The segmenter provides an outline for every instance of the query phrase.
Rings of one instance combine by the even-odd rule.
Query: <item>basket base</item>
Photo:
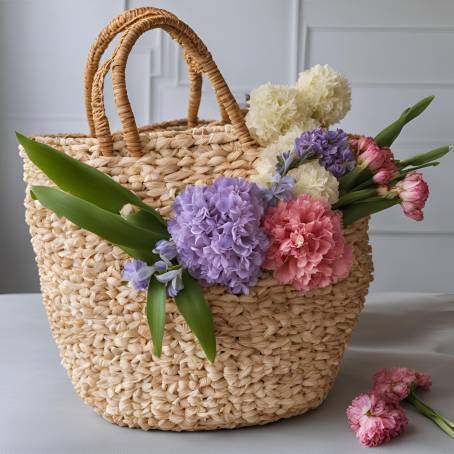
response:
[[[134,429],[141,429],[145,431],[157,430],[161,431],[180,432],[191,432],[204,431],[241,429],[246,427],[261,426],[274,423],[286,419],[302,415],[317,408],[323,403],[326,397],[309,406],[305,405],[304,408],[294,408],[283,414],[263,415],[258,419],[256,414],[253,420],[249,421],[243,420],[239,422],[223,422],[207,421],[206,424],[194,426],[189,423],[181,422],[177,425],[169,424],[168,421],[162,421],[162,424],[156,425],[150,425],[147,421],[138,420],[134,422],[124,417],[117,418],[106,414],[100,414],[106,421],[119,426]]]

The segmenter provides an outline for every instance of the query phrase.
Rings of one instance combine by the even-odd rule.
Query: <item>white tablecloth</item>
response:
[[[334,387],[325,403],[317,409],[304,415],[265,426],[228,431],[202,432],[197,433],[145,432],[118,427],[107,422],[97,415],[79,399],[59,361],[58,353],[51,337],[44,309],[38,295],[0,295],[0,454],[18,454],[26,453],[61,454],[115,454],[119,453],[188,454],[318,453],[364,453],[366,448],[360,446],[347,424],[344,411],[354,396],[368,389],[373,371],[381,367],[406,366],[429,372],[433,378],[433,390],[425,394],[423,400],[449,417],[454,418],[454,295],[389,293],[370,295],[342,365],[341,371]],[[454,440],[447,436],[428,420],[407,406],[410,423],[405,434],[378,449],[387,453],[454,453]]]

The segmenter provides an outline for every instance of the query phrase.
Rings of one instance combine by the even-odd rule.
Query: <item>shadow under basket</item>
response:
[[[206,430],[263,424],[303,413],[320,405],[333,385],[348,340],[356,323],[372,278],[372,262],[368,236],[368,220],[359,221],[345,229],[346,240],[353,246],[354,262],[349,278],[334,285],[304,294],[290,286],[280,285],[266,272],[247,296],[232,295],[223,287],[214,286],[204,289],[213,314],[217,338],[217,356],[214,363],[209,362],[172,301],[167,302],[166,326],[161,359],[154,356],[145,310],[145,294],[122,284],[121,269],[128,258],[121,250],[49,211],[31,198],[27,189],[26,214],[38,266],[43,300],[62,361],[77,392],[88,405],[108,420],[122,426],[179,431]],[[90,52],[88,68],[97,69],[86,74],[86,84],[93,85],[93,90],[86,90],[91,135],[40,136],[36,138],[94,167],[118,181],[167,217],[171,216],[171,203],[187,184],[210,183],[220,175],[248,178],[253,171],[252,163],[260,151],[248,134],[243,116],[220,75],[191,30],[172,15],[153,8],[139,8],[125,13],[110,23]],[[99,114],[99,89],[111,62],[114,72],[125,65],[132,31],[135,39],[144,31],[158,26],[167,31],[185,47],[193,84],[190,92],[198,94],[201,73],[207,74],[217,93],[224,121],[216,123],[198,122],[193,98],[188,115],[190,120],[131,130],[130,116],[126,115],[130,103],[120,104],[128,95],[115,78],[117,102],[125,134],[111,134],[105,116]],[[26,186],[51,183],[23,154]],[[120,31],[125,32],[113,57],[98,69],[99,60],[110,38]]]

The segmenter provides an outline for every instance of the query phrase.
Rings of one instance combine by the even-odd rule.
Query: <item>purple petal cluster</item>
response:
[[[260,224],[266,205],[263,193],[256,185],[239,178],[220,177],[210,186],[187,186],[184,192],[177,197],[173,206],[176,214],[175,218],[168,223],[168,229],[177,247],[179,263],[190,271],[193,276],[204,284],[218,284],[227,286],[232,293],[242,293],[247,294],[250,287],[255,285],[260,274],[260,270],[269,242]]]
[[[122,277],[129,282],[129,286],[137,290],[146,290],[149,284],[151,276],[157,272],[162,272],[166,270],[167,266],[163,261],[157,261],[153,266],[149,266],[144,262],[140,260],[134,259],[132,261],[128,262],[124,265],[123,270]]]
[[[292,190],[294,186],[295,182],[294,178],[290,176],[282,176],[278,172],[273,178],[271,186],[267,189],[263,189],[265,199],[269,206],[275,206],[279,201],[284,200],[290,200],[293,196]]]
[[[331,131],[323,128],[318,128],[304,132],[295,142],[296,152],[301,159],[309,154],[318,156],[320,164],[334,175],[338,179],[350,171],[355,167],[355,157],[354,153],[349,146],[348,140],[348,136],[341,128],[335,131]]]

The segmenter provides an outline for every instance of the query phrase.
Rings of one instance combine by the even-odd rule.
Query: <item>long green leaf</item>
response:
[[[377,194],[377,188],[369,188],[371,189],[366,189],[350,192],[341,197],[332,207],[333,209],[337,209],[356,202],[361,201],[361,200],[372,196]]]
[[[165,305],[167,296],[166,295],[166,285],[160,282],[154,277],[152,277],[148,288],[146,312],[149,326],[153,342],[153,349],[154,353],[157,357],[161,357],[163,339],[165,326]]]
[[[395,198],[396,199],[385,199],[364,203],[359,203],[348,206],[343,212],[343,222],[344,226],[348,226],[358,220],[391,207],[399,203],[399,199]]]
[[[411,107],[404,110],[398,119],[378,133],[375,138],[375,142],[381,147],[389,147],[395,140],[398,136],[405,125],[412,120],[421,114],[430,104],[433,100],[435,96],[428,96],[417,103]]]
[[[178,309],[197,338],[209,361],[214,362],[216,355],[216,340],[213,320],[210,307],[205,298],[202,290],[199,284],[189,275],[187,271],[183,271],[183,279],[184,289],[179,292],[175,299],[176,304]]]
[[[352,170],[341,178],[339,183],[339,187],[341,194],[346,194],[350,189],[359,184],[367,180],[373,176],[373,175],[369,168],[357,166]]]
[[[144,249],[140,250],[129,248],[125,246],[121,245],[116,245],[125,252],[129,256],[145,262],[149,265],[151,265],[158,260],[160,260],[158,256],[152,253],[152,250],[148,249],[146,250]]]
[[[32,191],[34,195],[41,203],[45,207],[53,211],[58,216],[62,216],[84,229],[96,234],[102,238],[114,244],[119,245],[138,250],[151,250],[156,242],[163,238],[158,232],[154,232],[131,225],[120,216],[103,209],[91,203],[71,195],[50,187],[40,186],[33,186]]]
[[[159,232],[162,236],[162,238],[169,239],[169,234],[165,226],[164,227],[161,223],[157,223],[155,218],[149,211],[140,210],[136,213],[130,214],[126,219],[126,221],[141,228],[149,230],[150,229]]]
[[[157,211],[141,201],[141,199],[120,184],[116,183],[113,179],[94,168],[67,155],[47,145],[31,139],[19,133],[16,133],[17,139],[23,147],[29,159],[62,190],[114,213],[119,213],[122,207],[128,203],[139,207],[148,212],[154,217],[156,222],[166,226],[166,222]]]
[[[451,151],[453,147],[449,145],[447,145],[432,150],[424,153],[421,153],[412,157],[399,161],[398,165],[401,169],[411,165],[412,166],[418,166],[426,164],[439,159],[444,156]]]

